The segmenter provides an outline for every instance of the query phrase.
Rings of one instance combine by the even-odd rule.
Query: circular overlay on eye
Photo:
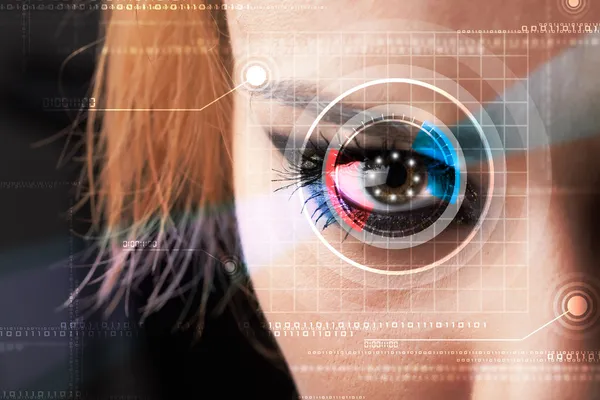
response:
[[[600,327],[599,321],[600,317],[600,313],[598,309],[600,297],[600,284],[595,278],[585,277],[581,275],[575,275],[562,282],[558,288],[554,297],[553,307],[556,316],[564,314],[560,320],[560,333],[570,338],[579,339],[592,336],[597,334]]]
[[[466,165],[463,153],[455,137],[447,127],[439,127],[429,122],[421,122],[407,115],[420,115],[425,118],[432,117],[423,111],[407,105],[388,105],[368,109],[352,118],[343,126],[330,142],[323,166],[323,174],[327,191],[326,201],[331,213],[344,230],[358,240],[375,247],[387,249],[406,249],[429,241],[447,228],[458,213],[463,201],[466,184]],[[366,149],[374,147],[383,149],[376,152],[368,167],[365,162],[344,163],[355,159],[354,152],[364,157]]]
[[[490,208],[492,195],[503,195],[502,189],[494,193],[495,163],[502,160],[503,153],[492,153],[488,139],[471,111],[449,93],[429,83],[412,79],[387,78],[362,83],[346,91],[323,107],[322,103],[317,118],[312,121],[302,142],[288,142],[288,149],[300,149],[303,161],[325,148],[321,173],[323,188],[317,189],[309,184],[298,190],[303,212],[315,234],[326,247],[344,261],[360,269],[382,275],[400,276],[423,272],[454,259],[476,236]],[[370,91],[395,93],[412,92],[412,87],[435,94],[452,117],[444,119],[432,114],[428,108],[409,101],[384,101],[372,107],[372,102],[364,101],[359,112],[347,105],[357,103],[357,97],[366,97]],[[469,150],[470,160],[462,149],[466,144]],[[333,220],[340,229],[328,229]],[[327,124],[333,117],[342,123]],[[331,134],[323,133],[333,126],[337,126]],[[456,126],[459,118],[463,127]],[[502,147],[495,143],[494,149]]]
[[[304,241],[315,254],[317,264],[361,287],[373,289],[412,289],[438,282],[438,287],[455,287],[452,276],[463,266],[480,268],[501,263],[526,269],[534,265],[538,247],[546,248],[545,226],[549,212],[549,198],[543,189],[551,185],[552,173],[548,132],[536,106],[541,101],[506,63],[507,39],[521,43],[516,50],[526,60],[530,43],[526,39],[486,34],[476,40],[450,29],[421,22],[415,29],[418,33],[383,31],[384,26],[414,25],[414,21],[392,20],[373,33],[372,26],[358,22],[353,32],[337,32],[329,48],[335,57],[320,58],[314,82],[299,81],[300,101],[294,104],[294,115],[282,107],[272,120],[290,129],[284,155],[283,168],[299,175],[305,171],[298,167],[310,141],[314,141],[319,149],[310,174],[289,180],[289,193],[281,193],[283,202],[291,195],[298,197],[302,213],[288,212],[294,230],[293,241]],[[444,132],[447,127],[458,141],[457,152],[463,152],[467,177],[461,208],[452,223],[439,233],[442,223],[435,219],[436,235],[432,240],[406,248],[392,249],[386,242],[410,242],[421,230],[395,227],[396,234],[377,232],[383,245],[377,248],[365,237],[344,227],[339,221],[343,216],[331,212],[331,205],[321,193],[322,160],[331,139],[354,114],[354,109],[365,110],[376,105],[387,107],[373,119],[391,117],[397,104],[415,107],[405,115],[419,125],[427,122]],[[388,182],[364,186],[371,198],[378,193],[388,200],[373,204],[376,212],[393,203],[413,204],[412,212],[417,210],[416,204],[406,199],[428,186],[424,171],[402,163],[396,170],[405,171],[395,176],[419,175],[413,188]],[[336,167],[346,191],[337,195],[345,199],[360,199],[360,193],[343,179],[355,173],[366,174],[358,166],[375,169],[373,165],[352,157],[352,143],[348,143]],[[353,57],[356,63],[341,61],[338,50],[347,42],[365,44],[365,54]],[[374,171],[377,179],[391,176],[393,152],[381,154],[387,171]],[[530,288],[520,271],[498,283],[500,289],[513,280]],[[356,136],[369,137],[378,128],[371,126]],[[281,89],[292,88],[297,77],[291,75]],[[519,156],[535,149],[535,157],[528,157],[524,166]],[[505,71],[507,80],[498,80],[496,71]],[[325,50],[329,44],[317,41],[320,50]],[[354,170],[344,158],[354,159]],[[368,126],[370,115],[360,120]],[[451,206],[441,203],[439,211]],[[407,55],[420,54],[419,60]],[[319,138],[326,138],[325,143],[319,145]],[[481,69],[481,60],[489,67]],[[428,116],[415,111],[428,111]],[[377,159],[369,154],[369,162]]]

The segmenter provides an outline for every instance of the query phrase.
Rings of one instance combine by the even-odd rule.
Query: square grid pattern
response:
[[[485,99],[486,110],[495,109],[493,122],[484,114],[478,104],[465,104],[474,114],[483,129],[494,127],[498,132],[506,151],[524,151],[526,162],[519,168],[505,171],[502,185],[516,178],[525,184],[513,191],[507,184],[506,199],[510,201],[503,210],[497,224],[486,243],[497,246],[501,251],[494,265],[485,265],[480,254],[443,280],[433,279],[429,286],[410,289],[410,299],[417,298],[418,302],[410,301],[410,307],[400,306],[394,300],[406,294],[406,290],[395,288],[388,278],[385,286],[370,284],[370,272],[364,272],[363,279],[343,286],[342,281],[354,267],[338,259],[334,265],[322,262],[322,255],[329,251],[316,237],[302,238],[303,246],[296,246],[296,220],[284,242],[293,249],[293,258],[282,263],[275,257],[277,265],[254,266],[270,274],[269,287],[256,287],[256,291],[267,291],[270,304],[263,304],[264,310],[273,313],[405,313],[416,312],[447,313],[525,313],[529,311],[529,270],[527,264],[529,228],[527,195],[529,186],[527,147],[529,143],[528,124],[528,96],[511,95],[510,87],[521,84],[529,94],[529,40],[526,34],[480,34],[478,39],[448,32],[315,32],[305,33],[261,32],[248,34],[247,57],[285,57],[294,64],[290,79],[308,79],[316,84],[318,90],[339,83],[339,94],[353,86],[344,84],[344,77],[356,70],[357,63],[363,65],[363,81],[382,78],[369,75],[369,65],[388,66],[398,64],[411,65],[411,78],[449,89],[461,102],[459,85],[477,99]],[[274,179],[273,170],[281,167],[280,154],[272,148],[258,150],[250,137],[246,137],[246,146],[264,158],[256,161],[251,156],[246,167],[254,173],[265,174]],[[316,265],[298,264],[299,252],[305,252],[308,247],[316,253]],[[260,226],[262,219],[284,220],[285,215],[256,215],[256,226]],[[305,101],[301,104],[292,104],[294,122],[302,114]],[[442,266],[432,269],[432,274],[446,275],[451,267]],[[329,64],[338,64],[338,70],[321,69],[322,58]],[[489,295],[502,300],[491,306],[483,300]],[[422,71],[434,71],[446,77],[443,81]],[[306,76],[306,63],[314,67],[317,73]],[[265,101],[269,105],[273,116],[273,102],[253,97],[253,103]],[[275,254],[273,246],[280,246],[283,242],[269,243],[271,257]],[[482,241],[487,233],[480,230],[474,240]],[[394,265],[389,252],[382,265]],[[526,131],[523,144],[513,139]],[[245,124],[257,126],[257,121],[250,116]],[[292,126],[288,125],[277,129],[289,132]],[[267,133],[271,130],[263,125],[257,127]],[[386,298],[387,305],[382,307],[381,298]],[[271,119],[270,124],[274,127],[279,123]],[[430,101],[442,101],[435,95]],[[296,279],[301,273],[304,278],[301,282]],[[455,301],[447,302],[450,295]]]

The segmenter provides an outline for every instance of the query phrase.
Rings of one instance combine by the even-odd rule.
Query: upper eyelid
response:
[[[469,123],[460,122],[456,125],[448,127],[457,139],[465,157],[467,163],[473,162],[475,163],[484,161],[483,157],[485,152],[482,152],[484,145],[479,134],[474,126]],[[290,132],[284,132],[280,127],[268,127],[264,130],[277,150],[284,155],[291,138],[297,143],[291,147],[298,148],[301,141],[301,133],[296,133],[296,124],[291,125],[286,125],[286,129]],[[354,108],[351,115],[354,116],[365,111]],[[343,124],[332,121],[328,123],[334,124],[339,128],[343,128]],[[350,117],[349,113],[346,117]]]
[[[486,152],[482,151],[485,147],[475,127],[470,124],[459,123],[455,126],[450,126],[449,128],[457,139],[463,153],[466,163],[476,165],[486,161]],[[277,126],[268,127],[265,131],[274,146],[284,157],[288,162],[293,161],[288,158],[287,150],[290,140],[296,140],[290,147],[296,149],[301,148],[300,144],[301,140],[301,134],[295,132],[296,125],[286,125],[284,130]],[[363,111],[355,109],[356,114]],[[293,156],[296,157],[295,153]]]
[[[300,166],[299,160],[304,154],[305,156],[306,149],[302,150],[298,149],[294,152],[285,152],[286,144],[282,144],[287,141],[287,135],[272,131],[270,135],[273,143],[276,148],[279,149],[284,156],[285,161],[289,164],[296,166]],[[315,152],[310,154],[313,157],[318,157],[318,162],[322,163],[326,155],[329,146],[321,146],[312,141],[306,146]],[[417,151],[412,150],[421,157],[430,158],[430,157]],[[375,147],[363,149],[369,151],[375,151],[381,148]],[[407,151],[411,149],[397,149],[400,151]],[[361,150],[357,150],[356,155],[360,155]],[[444,165],[448,165],[446,163],[442,162]],[[294,156],[294,159],[289,158]]]
[[[350,153],[355,155],[356,158],[360,158],[358,156],[364,155],[364,153],[374,151],[381,150],[381,146],[366,147],[362,147],[358,146]],[[319,158],[323,159],[327,152],[328,148],[324,146],[319,146],[318,144],[310,147],[311,149],[315,150],[314,156],[315,155],[319,156]],[[420,152],[415,149],[409,148],[403,149],[398,147],[397,151],[412,151],[420,156],[428,159],[435,160],[439,163],[448,166],[444,161],[438,160],[432,158],[427,155]]]

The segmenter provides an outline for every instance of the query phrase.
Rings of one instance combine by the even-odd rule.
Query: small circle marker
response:
[[[244,78],[246,82],[251,86],[257,88],[263,86],[267,82],[268,76],[267,70],[263,66],[259,65],[252,65],[246,69]]]
[[[572,8],[576,8],[580,6],[581,2],[580,0],[567,0],[567,5]]]
[[[579,295],[575,295],[568,300],[567,307],[567,311],[575,317],[579,317],[583,315],[587,312],[588,308],[588,302],[584,297]]]
[[[229,260],[224,263],[224,265],[225,271],[230,274],[234,273],[236,271],[237,267],[236,263],[234,261],[230,260]]]

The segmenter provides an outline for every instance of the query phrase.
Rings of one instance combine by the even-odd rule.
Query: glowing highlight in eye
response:
[[[413,181],[416,183],[420,182],[420,177],[417,175],[416,174],[413,178]]]
[[[408,189],[407,191],[407,195],[408,197],[412,197],[414,195],[414,191],[412,189]]]
[[[393,195],[390,196],[390,200],[392,201],[396,201],[397,197],[394,193]]]
[[[393,160],[397,160],[399,158],[399,154],[396,152],[395,152],[391,154],[391,156]]]
[[[415,167],[416,162],[412,159],[411,158],[408,162],[409,166],[413,167],[414,165]]]
[[[377,164],[382,164],[383,160],[381,157],[377,157],[375,161],[376,161]]]

